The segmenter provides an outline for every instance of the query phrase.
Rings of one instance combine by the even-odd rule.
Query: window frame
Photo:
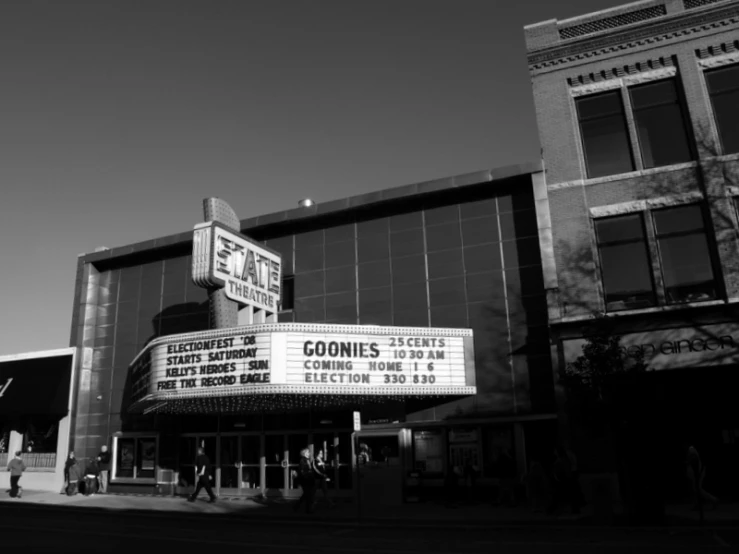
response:
[[[595,91],[579,92],[571,92],[571,99],[579,141],[579,147],[583,172],[585,181],[609,180],[617,176],[626,175],[643,171],[653,171],[668,167],[679,166],[684,164],[695,163],[697,156],[697,150],[695,132],[688,108],[684,90],[684,83],[680,71],[675,71],[669,73],[631,81],[627,78],[615,85]],[[631,91],[635,88],[663,82],[671,79],[676,84],[677,103],[679,107],[683,126],[686,134],[690,156],[690,161],[664,165],[658,165],[649,168],[645,166],[642,146],[639,137]],[[626,125],[626,135],[633,169],[626,172],[608,174],[595,177],[590,176],[581,118],[577,104],[581,100],[607,94],[616,92],[619,96]]]
[[[720,126],[715,107],[714,96],[711,92],[709,81],[709,74],[733,68],[739,72],[739,62],[725,63],[720,65],[703,68],[703,82],[710,110],[710,119],[712,126],[714,139],[719,151],[719,155],[739,155],[739,149],[734,152],[727,152],[722,139]],[[731,89],[739,92],[739,87],[736,89]]]
[[[623,213],[591,217],[593,228],[593,243],[596,260],[597,270],[600,275],[599,288],[604,311],[610,313],[692,304],[698,304],[720,300],[726,296],[721,279],[720,267],[715,244],[710,231],[711,220],[704,202],[691,201],[661,206],[655,206]],[[702,300],[670,301],[667,292],[665,281],[664,268],[659,242],[660,238],[668,238],[672,236],[684,236],[696,233],[691,231],[663,234],[658,234],[654,214],[658,212],[687,207],[699,206],[703,223],[702,232],[707,241],[710,266],[713,273],[713,282],[716,293],[715,297]],[[601,244],[598,240],[595,226],[597,221],[629,216],[639,214],[643,228],[644,243],[646,247],[649,264],[648,266],[653,289],[654,301],[652,305],[641,308],[629,307],[614,309],[608,307],[603,269],[603,261],[600,250]],[[739,196],[733,196],[735,209],[739,215]],[[609,246],[633,241],[624,240],[605,243]]]
[[[639,216],[642,235],[641,241],[644,245],[646,252],[649,275],[653,300],[649,306],[643,308],[651,308],[660,305],[659,291],[659,287],[654,274],[654,262],[645,214],[641,211],[636,211],[620,214],[616,214],[592,218],[593,222],[594,243],[597,256],[598,270],[600,274],[600,286],[602,290],[602,298],[604,306],[606,312],[611,313],[642,308],[635,308],[625,304],[623,308],[609,308],[608,306],[603,259],[601,252],[601,246],[615,246],[639,242],[633,239],[610,241],[605,243],[601,243],[598,238],[596,227],[596,221],[609,220],[637,215]]]
[[[144,432],[123,432],[114,434],[112,439],[111,454],[111,465],[110,480],[111,484],[159,484],[160,462],[160,442],[158,433]],[[155,441],[155,445],[156,451],[154,463],[154,477],[136,477],[139,442],[146,439]],[[122,477],[118,476],[118,459],[119,445],[120,441],[134,439],[134,450],[133,477]]]

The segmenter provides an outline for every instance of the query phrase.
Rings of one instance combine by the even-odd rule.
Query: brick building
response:
[[[736,308],[739,301],[739,253],[737,211],[739,188],[739,1],[649,0],[566,20],[551,20],[525,27],[528,56],[547,182],[547,198],[536,199],[549,214],[540,221],[544,279],[555,355],[560,370],[579,355],[593,316],[607,314],[613,335],[621,336],[626,355],[641,353],[653,371],[632,394],[639,423],[630,431],[646,451],[661,452],[667,487],[676,487],[683,473],[681,443],[695,440],[710,468],[707,484],[726,496],[739,494],[736,474],[739,415],[734,407],[733,388],[739,355],[739,328]]]

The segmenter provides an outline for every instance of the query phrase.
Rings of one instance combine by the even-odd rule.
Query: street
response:
[[[582,527],[516,527],[483,529],[430,527],[426,528],[391,526],[358,526],[354,524],[328,524],[306,520],[267,521],[256,519],[215,516],[204,514],[194,516],[168,513],[134,514],[123,511],[94,510],[84,512],[9,503],[0,505],[0,530],[3,548],[16,547],[35,552],[51,551],[83,553],[153,551],[175,550],[190,552],[245,547],[275,553],[319,552],[352,553],[459,553],[470,554],[494,552],[498,554],[580,553],[609,552],[649,553],[702,552],[728,552],[739,543],[739,530],[720,530],[718,538],[709,533],[687,532],[674,535],[665,530],[601,529]]]

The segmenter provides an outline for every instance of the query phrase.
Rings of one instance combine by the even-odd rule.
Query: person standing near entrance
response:
[[[202,489],[205,488],[206,491],[210,498],[209,502],[213,503],[217,500],[210,484],[211,473],[212,469],[210,461],[203,448],[201,447],[197,449],[197,456],[195,462],[196,467],[197,483],[195,491],[188,499],[190,502],[194,502]]]
[[[10,473],[10,498],[21,498],[22,494],[22,487],[19,486],[19,481],[23,473],[27,469],[21,457],[21,451],[17,451],[15,454],[15,458],[10,461],[7,468]]]
[[[300,498],[294,507],[294,511],[298,512],[301,506],[305,501],[306,507],[306,513],[311,514],[313,510],[314,499],[316,490],[316,476],[309,449],[306,448],[300,451],[300,460],[298,470],[298,479],[303,492]]]
[[[97,458],[99,471],[99,492],[104,495],[107,491],[111,456],[107,446],[107,445],[103,445]]]
[[[328,483],[330,480],[328,473],[326,464],[323,458],[323,453],[320,449],[316,454],[313,464],[315,474],[317,482],[317,489],[321,490],[324,500],[329,506],[333,507],[334,503],[329,497],[328,490]]]

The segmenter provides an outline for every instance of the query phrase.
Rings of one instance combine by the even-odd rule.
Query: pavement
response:
[[[597,526],[587,505],[578,516],[565,513],[554,515],[531,511],[524,506],[513,507],[471,502],[449,507],[439,503],[408,503],[400,505],[362,505],[360,512],[350,499],[330,506],[320,500],[314,514],[295,513],[293,509],[295,501],[281,498],[262,499],[243,497],[220,497],[216,503],[210,504],[204,494],[195,502],[190,503],[183,497],[119,494],[105,494],[68,496],[56,493],[24,490],[22,499],[11,499],[6,494],[0,495],[0,503],[13,503],[20,508],[24,505],[34,506],[38,509],[64,507],[73,510],[96,510],[136,512],[140,513],[191,516],[205,515],[270,520],[307,521],[328,524],[401,525],[418,527],[429,526],[463,527],[530,526],[538,527]],[[704,527],[739,527],[739,504],[727,504],[704,512]],[[683,529],[700,526],[700,516],[687,505],[674,505],[667,508],[666,527]]]
[[[18,547],[27,552],[121,553],[162,551],[197,552],[231,549],[255,550],[269,554],[307,553],[358,554],[380,553],[393,554],[490,554],[582,554],[624,552],[640,554],[724,553],[739,545],[739,528],[728,534],[704,530],[675,533],[667,529],[611,528],[561,524],[524,526],[505,525],[498,519],[499,526],[468,525],[465,515],[482,508],[471,506],[448,511],[458,513],[454,528],[442,524],[443,508],[419,505],[408,511],[409,505],[403,506],[405,518],[392,523],[399,512],[386,511],[383,523],[357,522],[351,506],[341,505],[334,509],[320,508],[313,516],[293,514],[291,503],[277,502],[262,504],[253,501],[221,499],[213,505],[204,500],[189,504],[184,498],[106,495],[68,497],[55,494],[25,491],[21,500],[3,498],[0,502],[0,533],[4,549]],[[408,514],[418,519],[413,523]]]

